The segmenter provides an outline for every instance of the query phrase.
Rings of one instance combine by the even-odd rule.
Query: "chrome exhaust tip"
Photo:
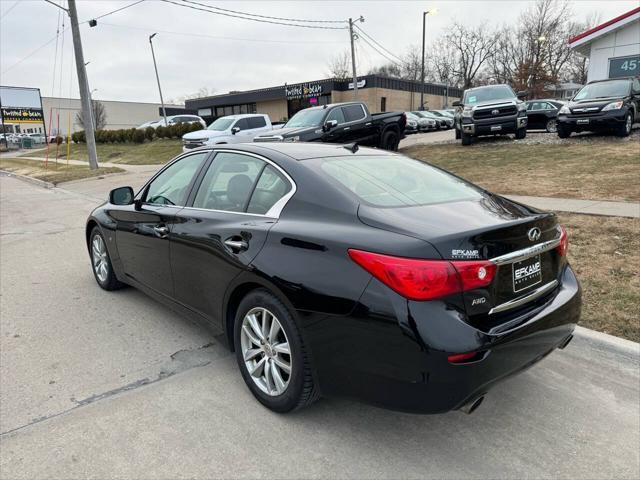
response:
[[[467,414],[471,414],[472,413],[480,406],[483,401],[485,397],[484,395],[481,396],[474,399],[462,406],[459,410]]]

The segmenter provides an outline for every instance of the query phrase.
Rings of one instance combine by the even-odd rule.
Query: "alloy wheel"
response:
[[[547,122],[546,130],[550,133],[556,133],[557,131],[557,121],[552,119]]]
[[[626,118],[626,122],[625,126],[627,134],[628,133],[630,133],[632,129],[632,124],[633,122],[632,117],[629,113]]]
[[[256,386],[263,392],[271,396],[277,396],[283,394],[289,385],[292,369],[292,358],[288,338],[276,316],[265,308],[257,307],[251,309],[244,317],[240,334],[242,356],[248,373]]]
[[[106,247],[104,241],[100,235],[94,235],[92,243],[92,253],[93,267],[96,275],[101,283],[103,283],[107,280],[109,272],[109,267]]]

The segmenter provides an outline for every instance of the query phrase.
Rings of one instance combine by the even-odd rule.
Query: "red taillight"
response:
[[[415,300],[430,300],[443,297],[451,294],[485,286],[491,283],[496,271],[496,265],[486,261],[455,261],[414,259],[391,256],[351,249],[347,252],[353,260],[379,280],[398,293],[408,299]]]
[[[568,236],[566,230],[564,226],[560,225],[559,227],[561,232],[560,237],[560,242],[558,246],[557,245],[556,250],[560,256],[564,256],[567,254],[568,246]]]
[[[469,352],[471,353],[452,354],[447,357],[449,362],[452,363],[460,363],[467,362],[474,359],[478,356],[478,352]]]

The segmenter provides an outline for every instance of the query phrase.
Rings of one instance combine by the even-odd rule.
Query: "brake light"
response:
[[[472,352],[468,353],[454,354],[448,356],[448,361],[451,363],[461,363],[470,361],[474,359],[478,356],[478,352]]]
[[[561,225],[559,226],[560,230],[560,242],[558,246],[557,245],[556,250],[561,257],[565,256],[567,254],[568,246],[568,236],[566,230],[564,226]]]
[[[492,281],[496,271],[496,265],[486,261],[456,261],[413,259],[386,255],[352,249],[348,250],[351,259],[383,283],[404,297],[411,300],[431,300],[467,290],[488,285]]]

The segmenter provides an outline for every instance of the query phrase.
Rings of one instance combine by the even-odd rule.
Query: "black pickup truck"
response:
[[[371,146],[393,151],[397,151],[399,142],[404,136],[406,117],[403,112],[395,112],[370,114],[366,105],[359,102],[350,102],[332,104],[304,109],[298,112],[281,128],[256,136],[254,142],[294,141],[340,143],[350,143],[355,142],[364,146]]]
[[[456,101],[452,105],[458,109],[455,115],[454,122],[456,139],[461,139],[463,145],[470,145],[474,137],[486,135],[500,135],[514,133],[516,139],[522,139],[526,137],[527,117],[526,104],[520,99],[526,96],[526,92],[515,93],[509,85],[499,84],[468,89],[464,92],[462,101]]]

